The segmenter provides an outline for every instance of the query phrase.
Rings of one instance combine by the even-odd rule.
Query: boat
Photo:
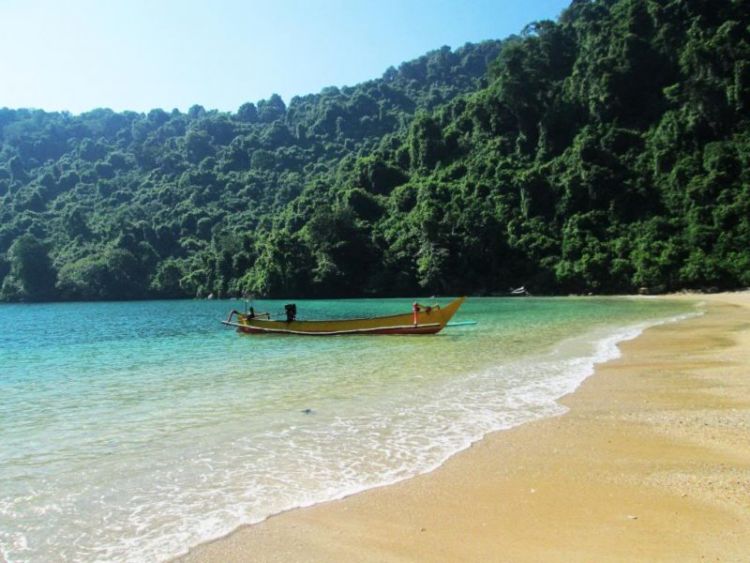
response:
[[[513,289],[515,288],[510,288],[509,293],[511,296],[528,296],[531,294],[526,290],[525,286],[520,286],[520,287]]]
[[[296,320],[296,306],[291,304],[286,306],[287,320],[272,320],[267,313],[255,314],[243,313],[233,310],[222,323],[227,326],[235,327],[239,333],[254,334],[283,334],[325,336],[367,334],[412,335],[410,334],[434,334],[440,332],[450,320],[464,301],[463,296],[442,307],[440,305],[426,306],[415,303],[410,313],[367,318],[323,320]]]

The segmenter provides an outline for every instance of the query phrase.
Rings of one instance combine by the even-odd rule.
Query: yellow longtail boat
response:
[[[434,334],[443,329],[464,301],[466,297],[460,297],[444,307],[438,305],[426,306],[415,303],[410,313],[379,317],[333,320],[296,320],[296,306],[287,305],[287,320],[271,320],[268,313],[255,314],[243,313],[233,310],[222,323],[236,328],[238,332],[250,334],[290,334],[324,336],[366,334]]]

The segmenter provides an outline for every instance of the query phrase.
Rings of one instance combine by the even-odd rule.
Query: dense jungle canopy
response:
[[[275,297],[310,297],[504,292],[521,283],[536,293],[604,293],[750,286],[750,3],[743,0],[574,0],[558,20],[532,23],[517,36],[453,49],[445,47],[386,71],[380,79],[283,101],[277,94],[228,114],[195,106],[186,113],[156,109],[146,114],[99,109],[78,115],[0,108],[0,299],[10,301],[163,298],[252,294]]]

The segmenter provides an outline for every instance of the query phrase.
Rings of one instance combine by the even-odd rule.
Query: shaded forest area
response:
[[[325,297],[502,292],[522,283],[536,293],[665,291],[690,288],[750,286],[750,3],[738,0],[575,0],[558,20],[532,23],[520,35],[453,50],[446,47],[386,71],[380,79],[292,99],[287,107],[278,95],[227,114],[194,106],[188,112],[153,110],[147,114],[100,109],[79,115],[0,108],[0,298],[7,301],[163,298],[252,293],[272,297]]]

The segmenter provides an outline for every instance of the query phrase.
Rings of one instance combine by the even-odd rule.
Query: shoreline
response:
[[[565,414],[490,433],[433,471],[387,486],[368,490],[337,500],[284,512],[252,525],[244,525],[225,537],[194,547],[180,561],[305,560],[499,560],[629,559],[633,558],[682,559],[703,553],[732,560],[750,551],[750,388],[747,378],[739,383],[742,408],[731,410],[740,419],[739,439],[714,406],[703,421],[720,419],[725,440],[745,441],[744,448],[719,448],[723,461],[709,461],[717,457],[715,443],[696,443],[696,436],[685,436],[683,421],[672,420],[675,408],[688,412],[698,407],[678,404],[689,395],[678,375],[693,381],[693,374],[721,366],[716,353],[729,351],[741,359],[735,369],[748,368],[749,358],[727,333],[736,332],[747,344],[750,292],[730,294],[669,296],[665,298],[707,302],[705,316],[650,327],[634,339],[620,342],[621,357],[602,364],[575,391],[558,401],[569,409]],[[737,481],[718,487],[694,467],[730,466]],[[691,346],[684,345],[688,334],[692,335]],[[700,430],[700,419],[690,422]]]

